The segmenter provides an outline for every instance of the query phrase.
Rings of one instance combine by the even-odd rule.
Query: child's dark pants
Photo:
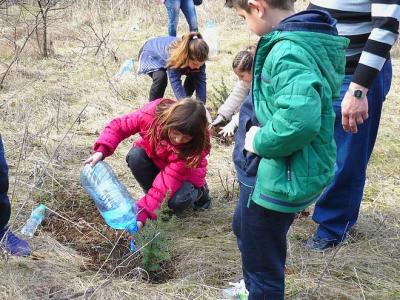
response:
[[[294,219],[294,214],[290,213],[283,213],[269,210],[249,200],[252,191],[251,187],[240,184],[240,197],[234,214],[232,227],[237,239],[238,246],[241,253],[244,280],[249,293],[249,300],[268,299],[266,300],[284,299],[284,271],[286,258],[287,244],[286,238],[288,230]]]
[[[133,147],[127,154],[126,160],[135,178],[146,193],[151,188],[154,180],[160,171],[160,170],[147,155],[143,149],[139,147]],[[178,213],[189,207],[194,207],[194,202],[200,198],[203,194],[202,190],[195,188],[190,182],[183,182],[182,186],[173,196],[168,202],[168,206],[176,213]]]
[[[150,101],[161,98],[164,96],[165,90],[167,86],[168,82],[167,72],[164,70],[161,70],[150,73],[149,74],[153,81],[150,89],[149,100]]]
[[[7,195],[9,185],[8,170],[8,166],[5,157],[5,153],[2,140],[0,134],[0,238],[1,238],[4,230],[10,218],[11,208],[9,199]]]
[[[163,69],[163,70],[154,71],[154,72],[147,74],[152,78],[153,82],[150,89],[149,97],[149,101],[152,101],[156,99],[163,98],[168,82],[168,80],[167,71]],[[183,87],[185,91],[187,97],[191,97],[193,94],[195,89],[193,76],[189,74],[185,79]]]

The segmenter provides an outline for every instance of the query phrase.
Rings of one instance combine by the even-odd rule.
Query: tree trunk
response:
[[[47,10],[46,10],[44,15],[42,15],[43,17],[43,50],[43,55],[46,59],[48,56],[47,37]]]

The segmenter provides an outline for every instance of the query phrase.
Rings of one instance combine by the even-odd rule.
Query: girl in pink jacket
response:
[[[206,158],[210,150],[210,138],[205,107],[201,102],[188,98],[181,101],[166,99],[158,99],[131,113],[116,118],[106,125],[93,147],[95,153],[84,162],[94,165],[99,161],[112,154],[121,141],[137,133],[141,136],[134,143],[126,158],[127,163],[137,181],[146,193],[137,203],[139,210],[137,218],[140,229],[148,218],[152,219],[156,218],[155,210],[159,209],[163,200],[167,199],[169,207],[175,212],[179,212],[188,207],[199,208],[208,208],[211,201],[208,195],[208,190],[205,181],[207,162]]]

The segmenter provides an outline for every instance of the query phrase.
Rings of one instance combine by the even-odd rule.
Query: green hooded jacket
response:
[[[301,211],[317,200],[325,188],[333,180],[336,155],[336,147],[333,134],[335,117],[332,105],[332,99],[338,98],[345,69],[345,50],[349,42],[346,38],[323,33],[303,31],[274,31],[260,38],[253,67],[253,80],[252,87],[254,110],[261,127],[253,141],[254,150],[261,158],[257,173],[256,183],[250,200],[264,207],[275,211],[291,213]]]

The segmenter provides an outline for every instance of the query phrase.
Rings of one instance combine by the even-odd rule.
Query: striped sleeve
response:
[[[382,68],[390,54],[390,50],[397,40],[400,15],[400,0],[381,0],[377,1],[372,1],[371,9],[372,25],[372,30],[366,43],[355,71],[352,81],[365,87],[369,88],[372,84],[373,80]]]
[[[379,72],[390,55],[390,51],[397,39],[398,35],[400,12],[400,0],[310,0],[309,9],[322,9],[327,11],[338,21],[337,28],[340,35],[350,39],[350,44],[346,52],[346,74],[353,74],[352,81],[367,88],[371,86],[374,79]]]

